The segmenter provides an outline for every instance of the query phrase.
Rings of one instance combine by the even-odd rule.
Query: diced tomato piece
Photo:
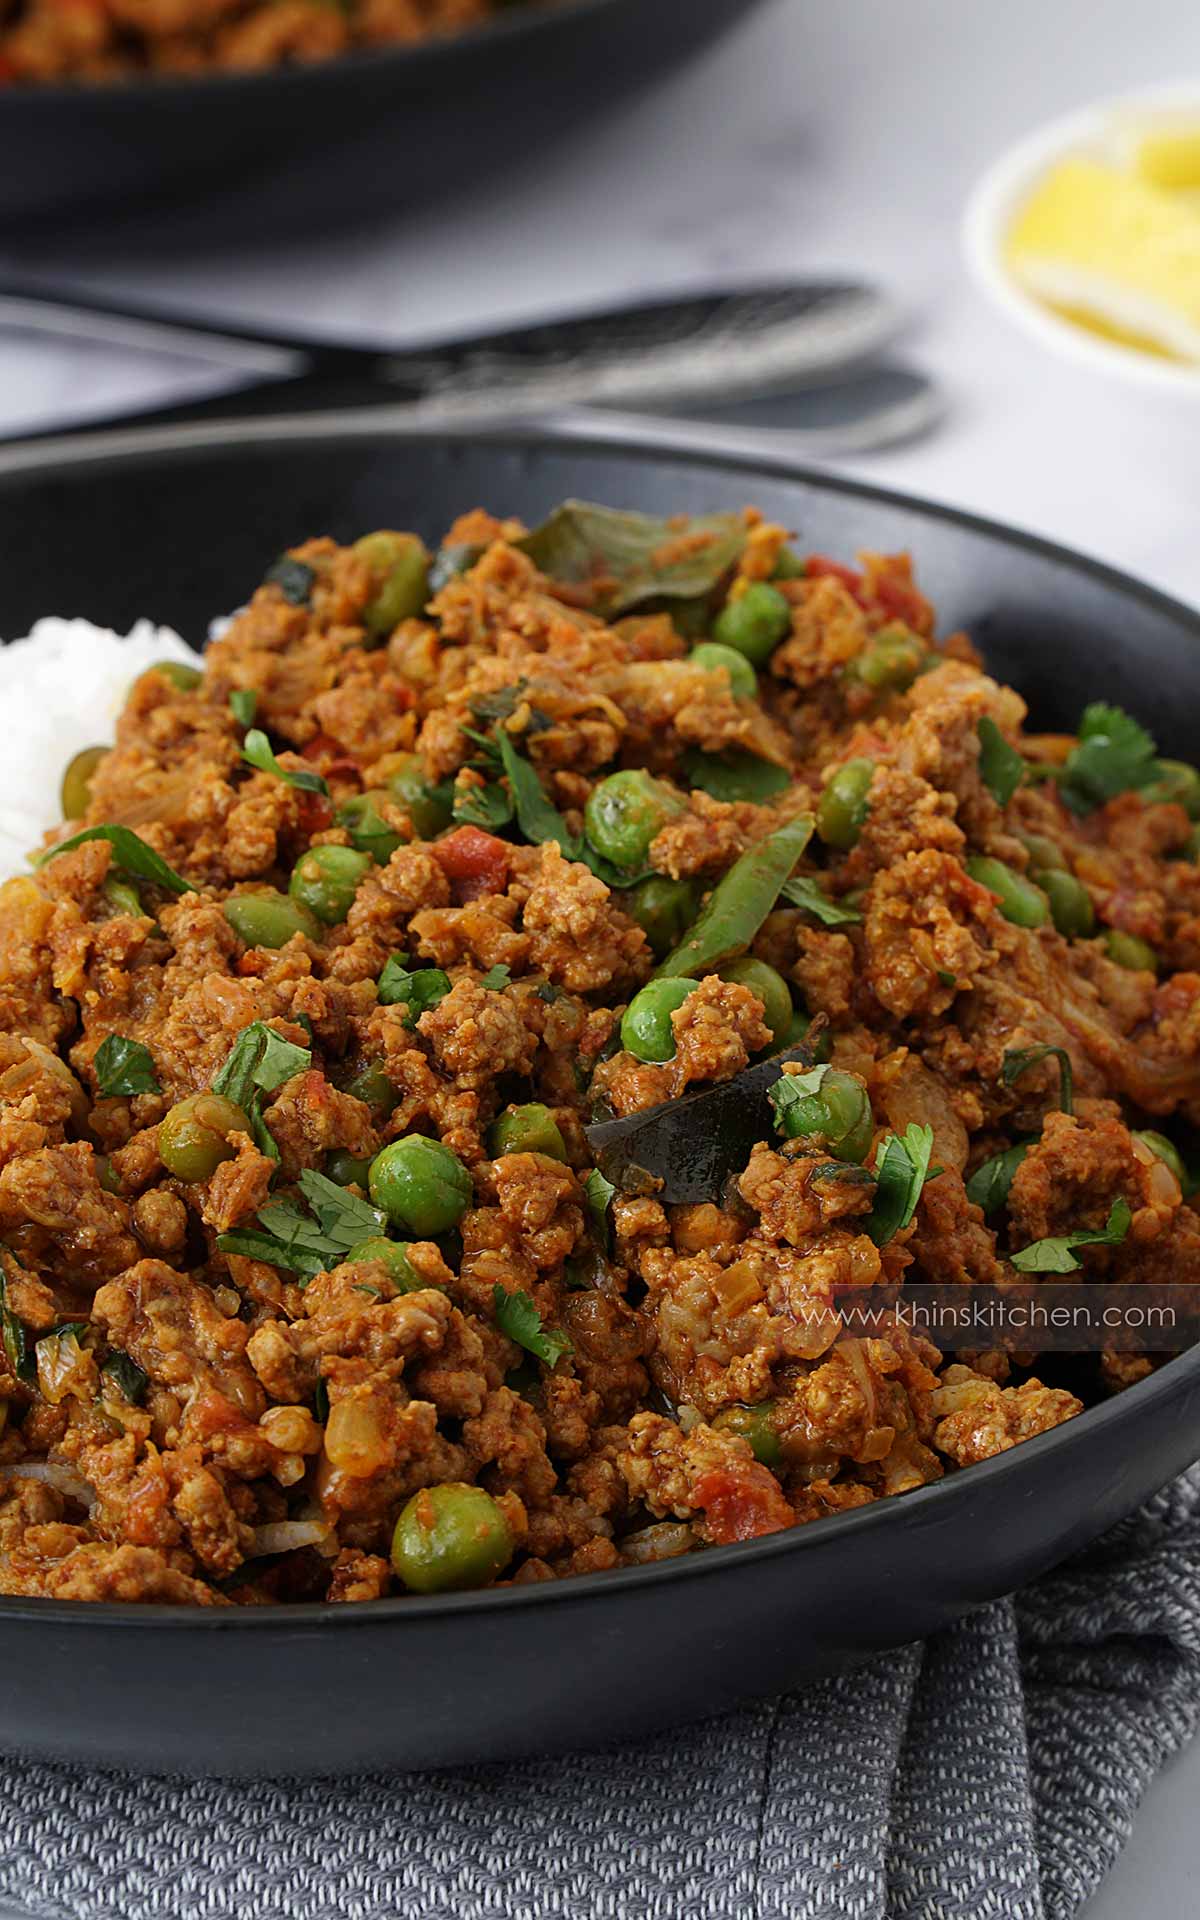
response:
[[[862,576],[855,570],[821,554],[813,554],[808,556],[805,562],[805,574],[807,578],[832,577],[838,580],[858,599],[862,585]]]
[[[301,830],[309,835],[324,831],[333,824],[334,810],[328,797],[319,793],[300,791],[298,799],[298,820]]]
[[[795,1523],[794,1512],[773,1475],[758,1462],[748,1462],[735,1468],[725,1467],[715,1468],[700,1478],[692,1489],[693,1500],[704,1511],[709,1537],[718,1545],[748,1540],[786,1529]]]
[[[337,740],[327,733],[321,732],[316,735],[300,750],[302,757],[316,765],[324,776],[345,779],[357,778],[359,772],[358,763]]]
[[[457,902],[461,904],[487,894],[503,892],[508,880],[509,849],[503,841],[473,826],[465,825],[434,845],[432,851],[450,882]]]

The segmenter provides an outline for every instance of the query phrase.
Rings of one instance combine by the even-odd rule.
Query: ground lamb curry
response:
[[[151,668],[131,687],[112,749],[78,757],[64,779],[64,825],[0,895],[0,1593],[239,1606],[526,1583],[678,1556],[800,1525],[927,1484],[1053,1427],[1155,1365],[1148,1354],[946,1356],[895,1318],[871,1337],[848,1334],[838,1301],[917,1278],[968,1287],[1058,1271],[1151,1285],[1198,1276],[1188,1127],[1200,1109],[1200,781],[1118,710],[1094,704],[1073,736],[1030,733],[1021,697],[989,677],[964,634],[941,637],[905,556],[805,557],[755,512],[662,522],[570,502],[537,530],[472,511],[432,554],[410,533],[311,540],[284,555],[195,668]],[[723,1191],[682,1206],[597,1171],[585,1129],[721,1083],[786,1049],[763,1135]]]

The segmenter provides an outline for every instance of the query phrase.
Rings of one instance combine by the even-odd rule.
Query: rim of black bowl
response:
[[[1200,1378],[1200,1341],[1149,1376],[1064,1423],[987,1460],[906,1493],[750,1541],[690,1553],[673,1560],[540,1583],[436,1595],[400,1595],[350,1606],[324,1601],[223,1607],[59,1600],[0,1595],[0,1621],[20,1618],[131,1627],[152,1625],[174,1631],[251,1632],[277,1628],[342,1628],[423,1617],[549,1606],[558,1608],[606,1594],[624,1595],[648,1583],[689,1583],[772,1558],[815,1550],[834,1536],[920,1522],[932,1502],[938,1508],[980,1496],[1002,1479],[1035,1473],[1043,1458],[1082,1445],[1102,1428],[1126,1422],[1138,1405],[1171,1395],[1188,1379]],[[280,440],[348,438],[493,445],[532,452],[577,448],[581,454],[618,454],[636,461],[675,461],[685,467],[725,474],[760,475],[872,501],[967,529],[1057,561],[1175,619],[1200,639],[1200,611],[1097,559],[1030,532],[926,498],[827,472],[781,456],[692,451],[655,438],[656,421],[629,416],[565,416],[540,428],[431,428],[414,425],[399,407],[108,429],[0,445],[0,477],[41,471]]]
[[[23,111],[32,102],[59,106],[95,100],[133,105],[148,94],[154,96],[189,94],[218,97],[258,90],[268,83],[285,90],[300,90],[321,84],[321,77],[334,72],[351,77],[366,70],[420,71],[422,66],[435,67],[459,53],[562,29],[577,18],[600,14],[619,5],[622,0],[521,0],[474,27],[433,34],[414,42],[355,49],[320,61],[289,63],[257,69],[220,69],[203,72],[150,72],[118,82],[100,83],[80,82],[16,87],[0,90],[0,120],[8,106],[19,103]]]

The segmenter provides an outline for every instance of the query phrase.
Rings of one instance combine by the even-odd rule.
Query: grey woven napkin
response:
[[[0,1769],[0,1907],[60,1920],[584,1920],[989,1920],[1065,1920],[1098,1885],[1126,1838],[1147,1783],[1200,1720],[1200,1466],[1078,1559],[1015,1599],[990,1606],[923,1646],[910,1646],[849,1674],[630,1749],[445,1773],[252,1786],[156,1780],[11,1763]]]

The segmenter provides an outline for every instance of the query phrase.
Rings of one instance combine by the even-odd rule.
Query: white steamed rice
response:
[[[112,744],[116,720],[133,679],[164,658],[195,665],[196,653],[172,630],[141,619],[125,637],[81,619],[47,618],[38,621],[29,635],[0,647],[0,711],[4,720],[0,765],[0,880],[26,869],[28,854],[62,818],[59,794],[62,775],[72,756],[89,745]]]

